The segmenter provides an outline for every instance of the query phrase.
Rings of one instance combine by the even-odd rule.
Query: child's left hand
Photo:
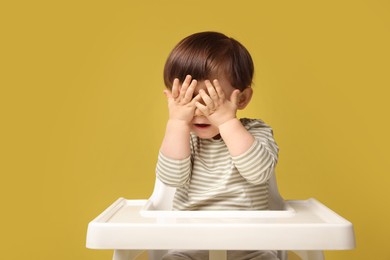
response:
[[[238,95],[240,94],[240,90],[236,89],[233,91],[230,97],[230,100],[226,98],[225,94],[217,79],[213,81],[213,85],[209,80],[204,81],[207,88],[208,94],[204,90],[200,90],[199,93],[204,103],[196,102],[195,104],[197,108],[201,111],[203,115],[207,117],[210,122],[214,125],[218,127],[224,123],[232,119],[236,118]]]

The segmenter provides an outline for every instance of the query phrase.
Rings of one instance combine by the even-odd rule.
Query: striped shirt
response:
[[[240,120],[243,125],[255,138],[253,145],[244,153],[235,157],[231,156],[226,145],[222,139],[202,139],[192,134],[190,139],[191,149],[191,156],[182,160],[169,159],[160,152],[158,159],[156,170],[157,177],[165,184],[177,188],[173,203],[173,210],[260,210],[268,208],[268,181],[274,172],[278,157],[278,147],[274,140],[272,129],[261,120],[244,118]]]

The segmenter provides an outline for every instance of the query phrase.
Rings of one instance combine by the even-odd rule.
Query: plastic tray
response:
[[[146,249],[161,250],[167,249],[230,250],[346,250],[355,248],[354,232],[352,224],[319,202],[315,199],[286,201],[286,210],[274,211],[169,211],[146,211],[147,200],[127,200],[121,197],[89,224],[87,234],[87,247],[93,249],[115,249],[142,250]]]

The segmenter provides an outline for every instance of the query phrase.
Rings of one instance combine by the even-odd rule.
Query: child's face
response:
[[[194,116],[191,122],[191,131],[197,136],[201,138],[208,139],[215,137],[219,134],[219,130],[217,126],[212,125],[206,117],[196,108]],[[230,99],[232,93],[235,89],[230,83],[225,76],[221,76],[217,78],[224,92],[226,99]],[[204,81],[199,81],[194,92],[195,97],[198,93],[201,88],[202,89],[208,92]]]

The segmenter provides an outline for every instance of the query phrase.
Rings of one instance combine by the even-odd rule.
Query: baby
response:
[[[274,172],[278,157],[278,148],[273,137],[272,129],[259,119],[238,119],[236,113],[246,107],[251,99],[253,91],[251,87],[254,71],[252,58],[244,46],[235,40],[217,32],[201,32],[186,37],[172,50],[166,62],[164,70],[164,80],[167,88],[164,92],[168,101],[169,116],[156,167],[157,176],[164,184],[177,188],[173,203],[173,210],[264,210],[268,208],[268,181]],[[228,260],[248,259],[278,259],[275,251],[228,251]],[[175,251],[171,250],[163,259],[208,259],[208,251]]]

